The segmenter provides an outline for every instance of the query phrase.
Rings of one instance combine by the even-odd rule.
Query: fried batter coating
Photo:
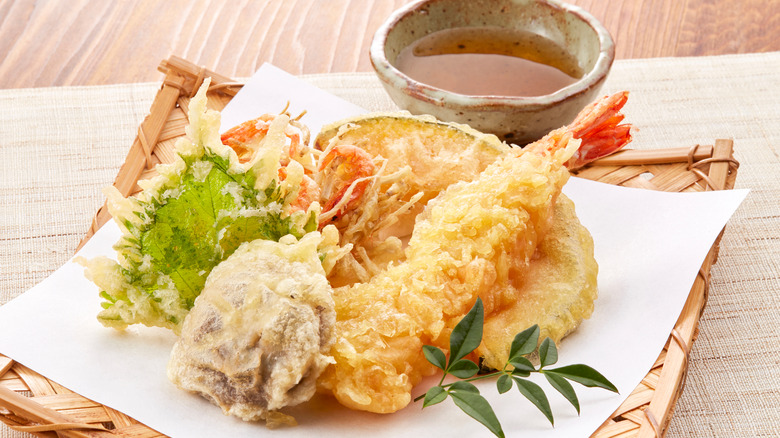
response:
[[[563,129],[551,134],[532,148],[509,151],[485,169],[475,181],[455,183],[431,201],[418,218],[406,252],[406,261],[389,267],[365,283],[361,283],[335,291],[337,339],[332,351],[336,364],[326,370],[321,379],[322,387],[331,391],[340,402],[350,408],[381,413],[397,412],[411,401],[411,388],[434,370],[422,355],[422,345],[428,344],[447,349],[450,331],[480,296],[485,304],[485,314],[490,315],[511,304],[518,296],[512,279],[524,274],[540,240],[544,237],[552,222],[554,205],[570,173],[563,166],[580,144]]]
[[[516,289],[517,298],[510,304],[485,319],[483,330],[483,342],[474,353],[474,359],[482,358],[482,366],[501,370],[508,359],[511,342],[516,334],[534,324],[539,324],[541,331],[540,340],[549,337],[557,343],[570,332],[574,331],[581,321],[591,316],[598,293],[597,282],[598,266],[595,259],[593,239],[587,229],[579,223],[572,200],[561,194],[555,206],[553,225],[538,246],[535,256],[522,277],[513,278],[513,285]]]
[[[407,112],[390,113],[376,113],[349,118],[324,127],[315,140],[315,148],[324,150],[330,142],[353,145],[362,149],[372,156],[380,156],[387,159],[386,173],[397,172],[408,166],[410,170],[402,180],[408,191],[403,195],[402,200],[409,200],[415,193],[423,193],[422,202],[426,202],[452,183],[463,180],[472,180],[489,164],[510,148],[495,136],[477,131],[467,125],[443,122],[428,115],[414,116]]]
[[[332,359],[328,354],[334,340],[333,331],[335,316],[333,298],[316,248],[322,241],[318,232],[306,234],[298,243],[292,236],[286,236],[279,242],[257,240],[244,244],[210,273],[204,289],[184,322],[181,337],[174,346],[168,368],[169,379],[182,389],[200,394],[222,408],[223,412],[250,421],[265,419],[269,426],[294,423],[294,419],[276,410],[309,400],[316,391],[316,379]]]

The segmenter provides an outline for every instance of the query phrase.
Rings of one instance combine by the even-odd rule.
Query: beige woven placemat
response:
[[[677,405],[667,437],[775,436],[780,428],[780,300],[780,86],[780,53],[750,55],[617,61],[603,93],[627,88],[632,93],[625,111],[629,121],[639,128],[633,147],[646,149],[711,144],[715,138],[734,138],[736,158],[741,162],[737,188],[752,188],[751,194],[732,220],[721,243],[719,260],[713,269],[709,301],[700,325],[700,335],[693,347],[686,387]],[[69,258],[88,228],[95,212],[103,202],[100,190],[111,183],[126,155],[141,119],[146,115],[159,84],[136,84],[119,86],[0,90],[0,305],[38,283]],[[370,110],[394,108],[372,74],[333,74],[305,76],[309,81]],[[23,437],[0,424],[0,438]]]

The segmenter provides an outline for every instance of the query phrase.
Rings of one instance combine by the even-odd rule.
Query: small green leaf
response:
[[[579,416],[580,413],[580,405],[576,394],[573,388],[569,382],[561,376],[551,373],[543,372],[548,382],[574,406]]]
[[[617,393],[618,389],[612,383],[596,370],[584,364],[575,364],[553,369],[545,370],[545,373],[553,373],[565,378],[576,382],[588,387],[599,387]]]
[[[458,378],[463,379],[467,379],[472,377],[477,374],[479,370],[479,366],[473,362],[465,359],[461,359],[450,365],[446,372]]]
[[[426,392],[423,404],[423,408],[437,404],[443,401],[447,398],[448,394],[446,390],[440,386],[436,386],[431,388]]]
[[[554,425],[554,418],[547,398],[542,388],[536,384],[530,381],[518,378],[514,378],[519,391],[541,411],[552,425]]]
[[[544,339],[539,348],[540,368],[547,366],[552,365],[556,363],[558,359],[558,354],[556,346],[554,342],[548,337]]]
[[[105,291],[101,291],[99,294],[99,296],[103,298],[110,303],[107,304],[112,304],[116,302],[118,300]]]
[[[303,227],[304,232],[308,233],[314,231],[316,231],[318,226],[318,215],[313,210],[310,215],[308,220]]]
[[[511,345],[509,357],[513,359],[519,356],[523,356],[531,353],[536,349],[540,330],[538,325],[534,325],[516,335]]]
[[[534,365],[526,358],[521,356],[509,362],[515,369],[512,373],[518,375],[523,375],[528,376],[531,372],[535,371]]]
[[[469,392],[479,394],[478,388],[474,385],[466,381],[455,381],[450,386],[450,391],[455,392]]]
[[[471,352],[479,346],[482,338],[484,311],[482,300],[478,297],[475,304],[471,309],[454,328],[450,336],[450,355],[449,364],[451,365]]]
[[[531,376],[531,372],[517,369],[513,369],[511,373],[512,376],[524,378]]]
[[[510,375],[506,374],[502,374],[497,380],[497,389],[500,394],[503,394],[511,390],[513,384]]]
[[[505,436],[501,426],[491,406],[481,395],[471,392],[451,392],[450,394],[455,404],[465,413],[485,426],[496,436],[502,438]]]
[[[444,370],[446,366],[446,357],[443,351],[437,347],[428,345],[423,345],[423,352],[426,359],[432,364],[440,369]]]

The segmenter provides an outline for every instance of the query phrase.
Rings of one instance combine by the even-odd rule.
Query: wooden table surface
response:
[[[264,62],[270,62],[294,74],[371,71],[368,49],[374,32],[391,12],[412,0],[137,0],[0,0],[0,88],[11,88],[110,84],[161,80],[156,68],[161,60],[176,55],[226,75],[236,77],[249,76]],[[774,51],[780,50],[780,0],[570,0],[586,9],[603,22],[615,38],[618,58],[635,58],[709,55]]]

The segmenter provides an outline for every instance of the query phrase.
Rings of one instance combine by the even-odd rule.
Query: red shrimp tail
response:
[[[567,167],[572,170],[582,167],[587,164],[606,156],[613,154],[621,149],[632,140],[632,125],[624,124],[607,131],[602,131],[598,134],[584,139],[580,147],[567,163]]]
[[[628,91],[622,91],[598,100],[581,111],[569,128],[575,138],[583,140],[578,150],[567,163],[568,169],[576,169],[598,159],[616,152],[632,141],[632,124],[621,124],[625,116],[620,111],[627,101],[628,97]]]

